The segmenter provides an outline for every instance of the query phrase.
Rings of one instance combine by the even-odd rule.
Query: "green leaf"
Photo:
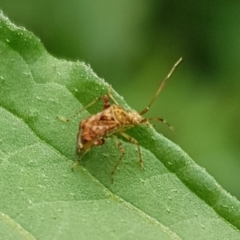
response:
[[[114,177],[114,184],[111,183],[110,173],[120,153],[110,138],[105,144],[94,148],[84,156],[81,165],[76,167],[73,173],[70,168],[77,158],[75,150],[79,121],[101,110],[102,102],[97,103],[67,124],[61,121],[57,117],[68,117],[97,97],[107,92],[108,84],[94,74],[90,67],[80,62],[70,62],[54,58],[48,54],[39,40],[31,33],[14,25],[1,13],[0,18],[0,160],[0,235],[1,239],[240,239],[240,203],[219,186],[208,173],[197,165],[177,146],[165,138],[150,127],[142,126],[134,128],[127,133],[139,141],[144,163],[144,172],[139,165],[136,146],[121,139],[126,153]],[[129,109],[123,99],[113,92],[120,105]]]

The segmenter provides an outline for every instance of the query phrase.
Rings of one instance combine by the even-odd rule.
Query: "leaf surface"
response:
[[[136,146],[122,139],[121,140],[126,153],[114,177],[114,184],[111,183],[110,173],[120,153],[111,139],[107,139],[106,144],[92,149],[82,160],[82,164],[71,171],[71,166],[77,158],[75,150],[79,121],[102,110],[102,102],[97,103],[66,124],[56,117],[68,117],[93,100],[107,92],[108,84],[94,73],[89,66],[81,62],[71,62],[57,59],[48,54],[39,40],[31,33],[14,25],[1,13],[0,18],[0,164],[0,237],[6,239],[174,239],[240,239],[240,203],[230,195],[203,169],[197,165],[177,146],[150,127],[142,126],[131,129],[127,133],[139,141],[144,163],[144,172],[139,165]],[[121,106],[130,109],[117,93],[112,93]]]

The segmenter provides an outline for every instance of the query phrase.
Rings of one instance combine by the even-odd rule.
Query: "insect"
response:
[[[137,140],[132,137],[125,132],[126,130],[139,125],[144,124],[149,125],[149,120],[156,120],[164,123],[171,127],[163,118],[155,117],[157,118],[144,118],[143,116],[150,108],[164,87],[167,81],[170,77],[177,66],[182,60],[181,57],[174,65],[168,74],[162,82],[159,87],[157,91],[153,97],[148,105],[139,113],[133,110],[128,111],[119,105],[111,93],[110,87],[107,94],[99,97],[87,105],[83,108],[76,114],[74,116],[78,114],[82,111],[90,107],[98,101],[102,99],[103,101],[103,110],[87,118],[82,120],[79,124],[79,131],[77,135],[77,141],[76,150],[77,154],[81,154],[80,158],[76,161],[72,168],[79,164],[84,155],[93,147],[103,145],[105,142],[106,138],[111,137],[120,151],[120,155],[111,173],[112,180],[113,180],[113,176],[125,153],[125,151],[121,143],[117,137],[119,135],[126,139],[137,146],[139,158],[139,162],[142,168],[143,166],[143,162],[139,144]],[[111,106],[110,99],[113,103]],[[67,122],[70,120],[64,120]]]

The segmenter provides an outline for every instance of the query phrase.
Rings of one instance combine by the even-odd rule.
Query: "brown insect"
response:
[[[76,114],[74,116],[78,114],[82,111],[88,108],[103,98],[103,110],[81,121],[79,125],[79,131],[77,137],[77,145],[76,150],[77,154],[82,153],[80,157],[73,166],[72,169],[80,162],[83,157],[91,148],[95,146],[99,146],[104,144],[106,138],[111,137],[117,146],[121,154],[118,159],[111,173],[112,179],[115,172],[125,153],[125,151],[121,143],[117,138],[117,134],[121,135],[121,136],[137,146],[138,150],[139,158],[139,162],[142,168],[143,165],[142,157],[138,141],[130,136],[125,132],[126,130],[139,125],[144,124],[149,125],[149,120],[155,120],[160,121],[170,126],[164,119],[160,118],[144,118],[142,117],[150,108],[153,103],[156,99],[177,66],[181,62],[182,58],[180,58],[174,65],[170,71],[161,84],[157,91],[148,105],[139,113],[133,110],[129,111],[126,110],[119,105],[112,95],[109,88],[107,95],[101,96],[93,101],[87,105]],[[113,102],[112,106],[110,103],[110,98]],[[70,120],[63,120],[67,122]]]

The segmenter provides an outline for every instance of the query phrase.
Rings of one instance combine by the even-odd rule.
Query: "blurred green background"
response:
[[[53,1],[49,0],[0,0],[0,8],[14,23],[25,27],[40,38],[48,51],[54,56],[71,60],[80,60],[90,64],[97,74],[111,84],[117,92],[123,96],[130,106],[137,110],[142,110],[150,100],[162,80],[179,57],[184,59],[147,115],[164,117],[173,125],[177,133],[173,134],[168,128],[159,123],[155,124],[157,130],[183,148],[197,163],[206,169],[227,190],[240,199],[240,125],[240,113],[240,1],[234,0],[229,2],[213,0],[194,1],[190,0],[183,1],[135,0],[130,1],[86,0]]]

